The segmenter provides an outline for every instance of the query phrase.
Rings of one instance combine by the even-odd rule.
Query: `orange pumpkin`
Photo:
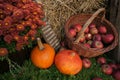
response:
[[[55,64],[57,68],[61,73],[69,75],[74,75],[78,73],[80,70],[81,72],[82,66],[82,61],[78,54],[74,51],[70,50],[62,50],[56,54],[55,59]]]
[[[33,64],[35,65],[36,67],[38,67],[38,68],[43,68],[46,69],[46,68],[49,68],[53,63],[54,62],[55,51],[54,48],[49,45],[49,44],[42,44],[42,48],[40,48],[41,46],[37,46],[32,50],[32,52],[31,52],[31,60]],[[38,45],[39,45],[39,42],[38,42]],[[40,43],[41,43],[41,42]],[[40,49],[39,48],[40,48]]]

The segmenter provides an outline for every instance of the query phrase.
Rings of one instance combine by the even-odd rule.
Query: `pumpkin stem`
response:
[[[37,38],[37,41],[39,49],[42,50],[44,49],[44,47],[42,43],[40,38]]]

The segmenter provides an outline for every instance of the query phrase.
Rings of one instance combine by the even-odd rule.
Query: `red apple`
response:
[[[99,34],[97,34],[93,36],[93,40],[101,41],[101,35]]]
[[[97,59],[97,63],[101,64],[101,65],[106,63],[106,59],[103,57],[98,57]]]
[[[98,34],[98,29],[94,27],[90,29],[90,33],[94,35],[97,34]]]
[[[75,24],[73,27],[75,28],[76,32],[79,32],[82,28],[83,27],[79,24]]]
[[[102,72],[108,75],[111,75],[113,71],[112,67],[111,66],[107,64],[103,64],[102,67]]]
[[[71,37],[77,36],[76,35],[76,33],[75,29],[71,28],[70,27],[69,32]]]
[[[86,58],[84,58],[82,59],[83,67],[86,68],[90,68],[91,67],[91,63],[90,59]]]
[[[83,35],[81,35],[80,42],[84,42],[85,40],[85,36]]]
[[[96,77],[91,80],[103,80],[103,79],[99,77]]]
[[[109,63],[109,65],[114,69],[112,70],[117,70],[118,69],[117,64],[113,63]]]
[[[99,33],[103,34],[107,33],[107,30],[105,26],[100,26],[98,29]]]
[[[85,47],[90,48],[91,47],[90,44],[86,43],[84,45]]]
[[[96,27],[96,25],[95,24],[91,24],[89,27],[90,29]]]
[[[107,44],[111,43],[113,41],[114,37],[114,35],[112,34],[105,34],[107,35],[102,35],[102,41]]]
[[[117,71],[114,71],[112,75],[115,79],[116,80],[120,80],[120,70],[115,70]]]
[[[92,34],[89,33],[85,34],[86,41],[87,40],[93,39],[92,38]]]
[[[85,33],[88,33],[89,31],[89,26],[85,31]]]
[[[99,48],[100,49],[104,47],[103,43],[100,41],[95,41],[97,40],[93,41],[92,46],[94,48]]]

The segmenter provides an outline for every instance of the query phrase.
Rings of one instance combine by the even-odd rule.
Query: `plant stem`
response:
[[[42,50],[44,49],[44,47],[42,43],[40,38],[37,38],[37,41],[39,49]]]

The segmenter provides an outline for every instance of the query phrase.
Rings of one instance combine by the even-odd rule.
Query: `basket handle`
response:
[[[101,8],[97,10],[86,22],[83,26],[83,27],[79,33],[78,31],[78,34],[76,38],[75,43],[79,43],[80,39],[81,39],[81,35],[85,33],[84,32],[94,19],[102,12],[103,12],[101,20],[102,18],[102,21],[105,17],[105,8]]]

